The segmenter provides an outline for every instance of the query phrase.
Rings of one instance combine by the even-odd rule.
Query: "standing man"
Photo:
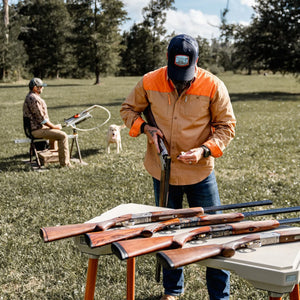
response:
[[[40,95],[47,84],[43,83],[41,79],[37,78],[32,78],[29,83],[29,92],[26,97],[23,107],[23,117],[26,117],[30,119],[31,133],[33,137],[38,138],[45,139],[49,139],[50,143],[54,144],[54,141],[58,140],[58,145],[59,161],[61,166],[66,167],[73,167],[70,163],[70,158],[68,141],[68,137],[66,133],[60,129],[62,129],[61,124],[55,125],[51,123],[48,115],[47,106],[45,102]]]
[[[146,169],[153,178],[156,206],[159,202],[160,174],[161,173],[160,162],[158,154],[159,150],[157,140],[159,136],[164,138],[171,158],[171,165],[168,208],[182,208],[183,195],[187,194],[187,199],[190,207],[220,205],[220,201],[217,184],[214,172],[214,159],[221,156],[225,148],[234,136],[236,122],[227,89],[222,81],[207,71],[197,67],[198,55],[198,44],[193,38],[184,34],[173,37],[169,44],[167,56],[168,60],[168,65],[143,76],[121,107],[121,115],[126,125],[130,130],[129,135],[136,137],[143,133],[147,134],[148,142],[144,165]],[[206,275],[208,292],[211,300],[222,299],[229,300],[230,286],[230,276],[229,271],[207,268]],[[174,300],[184,292],[183,268],[179,268],[175,270],[163,270],[164,295],[160,300]],[[149,104],[158,127],[152,127],[145,122],[141,116],[142,113]]]

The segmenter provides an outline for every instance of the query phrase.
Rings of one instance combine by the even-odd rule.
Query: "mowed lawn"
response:
[[[88,165],[83,166],[76,164],[74,169],[66,170],[53,164],[44,172],[33,171],[27,162],[29,144],[15,144],[14,140],[24,138],[22,123],[22,106],[27,91],[28,80],[12,84],[0,84],[0,142],[0,181],[1,185],[0,202],[0,299],[84,299],[88,256],[81,253],[70,239],[44,244],[39,235],[39,227],[78,223],[82,223],[121,204],[127,203],[154,204],[151,178],[143,168],[143,159],[146,146],[145,136],[134,138],[129,137],[127,128],[122,130],[123,151],[118,155],[113,145],[110,156],[105,151],[105,137],[109,124],[123,124],[119,115],[120,105],[140,78],[136,77],[102,78],[101,85],[95,86],[92,80],[45,80],[48,84],[42,97],[47,101],[51,121],[57,123],[95,104],[102,105],[111,112],[111,118],[107,124],[93,131],[79,132],[79,143],[83,158]],[[300,126],[300,82],[292,76],[270,75],[235,75],[226,73],[220,76],[228,87],[237,119],[236,136],[221,158],[216,160],[216,172],[221,199],[224,204],[271,199],[274,207],[296,206],[300,203],[299,171],[300,155],[299,132]],[[112,255],[100,257],[95,295],[95,299],[115,300],[126,299],[126,264]],[[155,256],[150,255],[136,258],[136,300],[160,299],[163,286],[155,281]],[[186,290],[183,299],[207,299],[204,268],[194,264],[185,268]],[[254,289],[252,285],[232,273],[231,284],[232,299],[267,299],[267,292]],[[292,213],[287,217],[296,217],[300,213]],[[288,216],[279,214],[278,219]],[[69,127],[66,132],[73,133]]]

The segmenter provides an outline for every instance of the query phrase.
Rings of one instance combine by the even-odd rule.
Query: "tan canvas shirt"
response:
[[[159,128],[163,133],[167,142],[167,147],[172,160],[171,165],[170,184],[177,185],[186,185],[198,183],[204,179],[212,172],[214,165],[214,157],[218,157],[222,155],[225,148],[234,136],[236,122],[229,96],[226,88],[222,81],[210,73],[202,69],[198,68],[194,80],[189,89],[185,90],[179,97],[171,82],[167,79],[167,68],[164,67],[155,71],[146,74],[133,90],[122,105],[121,110],[121,115],[127,127],[131,128],[130,133],[133,136],[138,136],[141,123],[141,114],[150,102],[153,115]],[[177,156],[183,151],[185,152],[191,149],[199,147],[204,144],[211,150],[212,155],[207,158],[203,158],[195,165],[187,165],[177,160]],[[159,180],[161,171],[159,158],[155,146],[148,143],[144,164],[147,171],[155,178]]]

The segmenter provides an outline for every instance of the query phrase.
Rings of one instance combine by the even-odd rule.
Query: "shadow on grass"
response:
[[[5,158],[0,159],[0,172],[11,171],[17,172],[21,171],[25,171],[24,166],[26,163],[30,168],[29,155],[30,154],[25,154],[16,155],[11,157]]]
[[[48,110],[51,110],[62,109],[74,107],[78,108],[79,107],[83,107],[83,109],[85,109],[92,106],[96,104],[98,105],[111,107],[116,106],[121,106],[121,105],[125,99],[126,98],[121,98],[123,99],[115,99],[114,101],[105,103],[93,103],[77,104],[71,105],[53,106],[48,106]]]
[[[11,171],[18,172],[29,171],[31,170],[31,166],[29,160],[29,154],[26,153],[22,154],[16,155],[9,157],[0,159],[0,172]],[[89,149],[81,150],[82,159],[84,160],[86,157],[90,156],[95,155],[101,152],[103,152],[106,150],[102,147],[98,148],[93,148]],[[72,158],[79,158],[78,153],[77,151],[73,151],[72,156]],[[24,168],[24,164],[28,166],[28,168]],[[32,161],[35,161],[34,157]]]
[[[63,87],[80,86],[88,86],[90,85],[82,84],[77,84],[73,83],[75,84],[61,84],[53,85],[49,85],[48,83],[47,88],[52,87]],[[28,88],[28,85],[26,84],[22,85],[0,85],[0,89],[5,88]]]
[[[230,93],[230,97],[232,102],[243,101],[261,101],[265,100],[272,101],[300,101],[300,93],[275,92],[256,92],[254,93]],[[116,99],[112,100],[114,101],[103,103],[92,103],[78,104],[72,106],[77,108],[79,107],[83,107],[83,109],[87,108],[96,104],[106,107],[111,107],[120,106],[124,102],[125,98],[120,98]],[[63,109],[73,107],[69,105],[65,105],[63,106],[57,106],[49,107],[47,108],[53,110],[58,109]]]
[[[230,93],[230,97],[232,102],[243,101],[260,101],[264,100],[273,101],[300,101],[300,94],[298,93],[275,92],[274,92],[259,92],[255,93]]]
[[[245,101],[261,101],[265,100],[272,101],[300,101],[300,93],[275,92],[258,92],[256,93],[230,93],[230,97],[232,102]],[[115,99],[111,102],[101,103],[96,103],[74,104],[73,106],[69,105],[58,106],[48,107],[48,110],[52,110],[69,108],[73,107],[77,109],[81,107],[85,109],[96,104],[106,107],[111,107],[120,106],[124,102],[125,98],[120,99]]]
[[[98,147],[100,148],[93,148],[81,150],[80,148],[81,155],[83,159],[90,156],[99,154],[102,151],[104,151],[104,148],[102,147]],[[72,153],[72,157],[77,158],[78,158],[78,153],[79,152],[75,151]]]

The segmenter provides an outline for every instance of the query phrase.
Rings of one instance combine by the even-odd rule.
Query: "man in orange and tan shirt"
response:
[[[47,106],[45,102],[40,95],[47,84],[43,83],[40,78],[32,78],[29,83],[29,92],[26,96],[23,107],[23,117],[26,117],[30,119],[30,123],[31,131],[32,136],[36,138],[49,139],[52,144],[56,141],[58,141],[58,145],[59,161],[61,166],[66,167],[73,167],[70,163],[70,158],[68,141],[68,137],[66,133],[60,129],[62,129],[61,124],[53,124],[50,120],[48,114]]]
[[[153,178],[156,205],[159,205],[159,190],[161,169],[158,151],[157,136],[164,137],[171,159],[168,207],[173,208],[181,208],[184,194],[186,195],[190,207],[220,205],[220,200],[214,172],[214,159],[222,156],[224,150],[235,135],[235,118],[227,89],[222,81],[204,69],[197,67],[198,55],[198,44],[192,37],[184,34],[173,37],[168,47],[168,65],[145,75],[138,83],[122,105],[120,114],[126,125],[130,130],[129,135],[136,137],[143,133],[147,134],[148,139],[147,151],[144,162],[145,168]],[[207,268],[207,285],[210,299],[229,299],[230,274],[226,271]],[[176,299],[184,290],[183,269],[170,270],[163,270],[164,295],[161,299],[169,300]],[[141,115],[149,104],[158,127],[152,127],[145,122]]]

